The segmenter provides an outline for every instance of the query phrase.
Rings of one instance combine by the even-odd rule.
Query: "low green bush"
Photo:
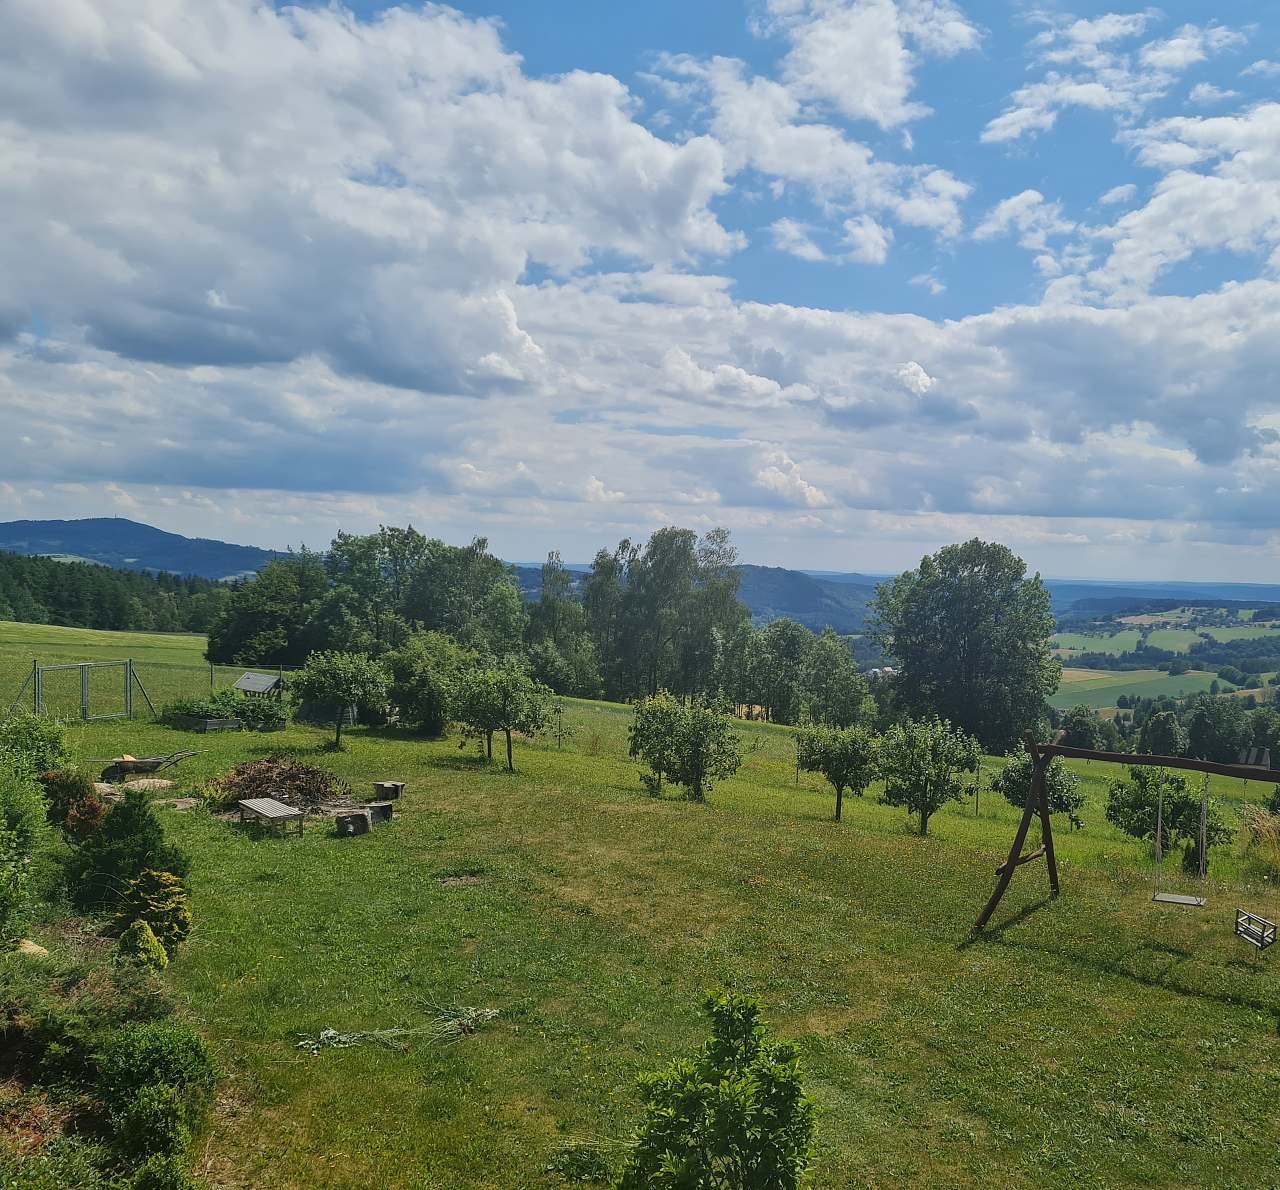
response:
[[[174,1089],[183,1110],[183,1123],[192,1129],[211,1099],[216,1079],[216,1069],[205,1042],[192,1028],[177,1022],[156,1022],[131,1026],[115,1034],[104,1047],[99,1067],[99,1092],[113,1119],[120,1118],[131,1108],[139,1092],[146,1087],[163,1086]]]
[[[55,826],[63,826],[72,810],[82,803],[97,799],[97,792],[91,777],[75,768],[65,767],[42,772],[39,779],[47,804],[46,810],[48,821]]]
[[[130,1184],[130,1190],[196,1190],[196,1185],[189,1175],[181,1157],[177,1155],[157,1153],[151,1157],[136,1171]]]
[[[32,770],[21,756],[11,751],[0,751],[0,829],[13,835],[20,852],[28,858],[32,857],[49,838],[49,832],[45,798]]]
[[[122,897],[115,921],[116,928],[125,931],[143,922],[163,948],[167,957],[171,958],[180,944],[189,935],[192,925],[190,904],[182,880],[171,872],[147,869],[131,882]]]
[[[112,1118],[115,1131],[115,1146],[122,1156],[138,1162],[155,1155],[176,1156],[184,1151],[191,1137],[187,1121],[188,1113],[183,1094],[175,1086],[157,1083],[141,1087],[121,1110],[113,1112]]]
[[[13,832],[0,829],[0,948],[4,948],[21,934],[26,924],[32,900],[31,880],[29,857],[24,855]]]
[[[146,920],[136,920],[122,932],[117,945],[117,961],[155,970],[160,970],[168,965],[169,955]]]
[[[182,717],[193,717],[205,719],[239,719],[245,729],[256,731],[272,731],[282,729],[288,723],[289,705],[281,699],[251,696],[235,690],[224,690],[203,698],[181,698],[166,704],[161,710],[160,721],[170,726],[180,726]]]
[[[752,999],[734,994],[707,997],[703,1007],[712,1024],[712,1037],[697,1052],[639,1080],[646,1111],[617,1184],[620,1190],[679,1190],[686,1187],[763,1187],[792,1190],[800,1185],[810,1163],[814,1126],[814,1105],[801,1086],[797,1048],[792,1043],[773,1041],[759,1018],[759,1005]]]
[[[32,773],[40,773],[64,767],[70,758],[62,725],[55,719],[28,713],[20,713],[0,722],[0,751],[14,754],[22,758]]]
[[[166,840],[162,824],[152,808],[144,791],[127,789],[123,801],[111,808],[97,831],[82,840],[68,862],[68,876],[72,894],[78,905],[96,907],[119,900],[132,882],[148,869],[185,876],[189,868],[189,857]]]

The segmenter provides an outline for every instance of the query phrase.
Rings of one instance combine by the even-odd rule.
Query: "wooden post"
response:
[[[1039,796],[1035,774],[1037,754],[1034,745],[1029,743],[1028,747],[1032,753],[1033,763],[1033,779],[1024,808],[1023,815],[1005,863],[1000,868],[998,881],[990,899],[975,922],[972,930],[975,934],[983,929],[1005,893],[1021,855],[1031,821],[1038,808]]]
[[[125,707],[127,718],[133,720],[133,684],[134,680],[133,665],[131,658],[126,660],[125,683]]]
[[[1052,757],[1044,756],[1038,758],[1039,762],[1036,766],[1033,778],[1033,791],[1038,794],[1039,811],[1042,828],[1042,842],[1049,873],[1051,894],[1056,897],[1060,891],[1047,794],[1046,769]]]

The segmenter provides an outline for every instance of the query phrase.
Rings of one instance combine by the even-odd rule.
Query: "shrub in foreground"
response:
[[[676,1060],[666,1070],[640,1077],[645,1113],[617,1185],[620,1190],[684,1190],[695,1187],[749,1187],[794,1190],[808,1169],[814,1129],[814,1106],[802,1089],[797,1049],[790,1043],[771,1040],[759,1017],[759,1005],[749,998],[730,994],[707,997],[703,1005],[712,1025],[712,1037],[692,1057]]]
[[[148,869],[184,876],[189,868],[189,860],[185,853],[166,841],[162,824],[152,808],[144,791],[127,789],[123,800],[108,812],[99,830],[83,840],[69,862],[68,868],[74,897],[81,906],[97,906],[115,900],[124,894],[131,882]]]
[[[187,1113],[182,1096],[177,1088],[168,1084],[157,1083],[143,1086],[122,1109],[113,1114],[116,1147],[123,1156],[139,1161],[155,1155],[176,1156],[184,1151],[190,1139],[190,1130],[187,1124]]]
[[[60,768],[67,764],[70,757],[66,746],[64,730],[58,720],[29,713],[20,713],[0,722],[0,752],[8,752],[22,758],[31,772],[40,773]]]
[[[154,970],[160,970],[168,965],[169,955],[146,920],[135,920],[122,934],[117,944],[117,956],[119,961]]]
[[[196,1185],[190,1177],[180,1156],[175,1154],[157,1153],[147,1160],[135,1173],[130,1185],[130,1190],[196,1190]]]
[[[115,1034],[106,1045],[99,1067],[99,1091],[114,1121],[121,1120],[134,1108],[137,1096],[144,1088],[160,1086],[172,1089],[181,1108],[181,1121],[187,1129],[194,1128],[211,1099],[216,1079],[215,1067],[204,1040],[188,1026],[174,1022],[158,1022],[131,1026]],[[160,1109],[151,1103],[146,1110]]]
[[[135,923],[144,922],[162,946],[167,956],[171,958],[180,944],[190,933],[192,922],[190,904],[182,880],[171,872],[147,869],[131,882],[122,896],[115,923],[118,929],[125,930]]]

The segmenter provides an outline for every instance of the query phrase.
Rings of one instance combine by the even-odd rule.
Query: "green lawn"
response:
[[[187,791],[240,760],[283,748],[345,775],[364,793],[381,777],[409,782],[393,823],[364,838],[338,839],[317,822],[301,840],[254,838],[206,811],[163,811],[168,828],[191,852],[195,931],[168,971],[184,1008],[212,1042],[226,1073],[212,1127],[197,1149],[197,1173],[220,1187],[566,1187],[549,1167],[564,1147],[591,1142],[614,1154],[639,1115],[634,1078],[696,1045],[705,1033],[694,1006],[703,988],[731,987],[760,997],[777,1032],[796,1041],[819,1113],[814,1187],[919,1185],[1273,1185],[1280,1128],[1280,993],[1268,959],[1255,966],[1230,931],[1235,905],[1280,915],[1280,892],[1249,882],[1238,846],[1214,852],[1205,912],[1153,906],[1151,868],[1140,847],[1110,828],[1101,811],[1112,767],[1076,763],[1087,797],[1084,830],[1057,835],[1065,895],[1048,903],[1042,865],[1021,867],[988,937],[965,940],[1011,838],[1018,812],[990,793],[938,813],[925,840],[909,832],[906,815],[867,798],[846,800],[846,822],[831,822],[832,797],[814,777],[796,778],[790,730],[744,723],[745,764],[701,806],[645,797],[626,749],[627,707],[565,700],[573,733],[562,751],[547,741],[517,745],[517,775],[482,763],[454,740],[427,742],[356,728],[343,754],[324,751],[325,732],[295,726],[278,735],[191,736],[144,721],[76,725],[71,738],[82,757],[206,748],[176,771]],[[420,1025],[439,1004],[498,1008],[494,1024],[456,1044],[300,1052],[298,1034]],[[1264,792],[1215,778],[1213,793],[1235,802]],[[54,922],[36,937],[55,950],[71,944]]]
[[[832,798],[809,776],[796,785],[789,731],[746,724],[744,769],[701,806],[648,799],[625,752],[626,708],[570,702],[573,737],[562,752],[545,743],[519,746],[517,776],[479,763],[453,740],[427,743],[357,729],[345,754],[322,752],[323,733],[295,727],[280,736],[187,736],[152,724],[91,724],[76,734],[85,755],[208,747],[178,772],[192,787],[242,758],[284,746],[346,775],[362,789],[383,776],[410,782],[393,824],[364,839],[339,840],[317,825],[301,840],[253,839],[207,812],[165,812],[173,833],[193,852],[194,936],[169,971],[184,1004],[213,1042],[228,1075],[199,1171],[217,1186],[563,1187],[547,1165],[566,1144],[622,1141],[638,1115],[633,1078],[694,1045],[703,1031],[693,1006],[703,987],[731,987],[760,996],[776,1029],[799,1043],[820,1116],[815,1186],[931,1184],[1152,1184],[1263,1184],[1274,1170],[1280,988],[1241,953],[1229,930],[1234,904],[1280,912],[1275,893],[1241,886],[1238,858],[1215,857],[1211,910],[1200,914],[1157,909],[1139,848],[1105,824],[1100,807],[1110,770],[1080,765],[1089,799],[1084,832],[1060,834],[1065,897],[1043,904],[1044,869],[1022,868],[987,940],[964,944],[1016,822],[1015,809],[989,795],[939,813],[928,840],[908,833],[905,815],[868,799],[848,801],[844,824],[829,822]],[[456,1045],[300,1053],[297,1034],[420,1024],[436,1003],[496,1007],[502,1014],[491,1028]],[[1241,797],[1240,783],[1219,782],[1218,792]]]

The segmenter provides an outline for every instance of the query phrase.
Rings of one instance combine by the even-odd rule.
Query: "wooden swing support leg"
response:
[[[972,933],[978,933],[983,929],[1006,892],[1016,867],[1044,855],[1048,866],[1051,895],[1058,896],[1060,889],[1051,826],[1050,815],[1045,792],[1045,774],[1051,755],[1042,753],[1028,734],[1026,745],[1031,755],[1033,768],[1031,785],[1021,820],[1007,859],[996,871],[999,879],[990,899],[974,923]],[[1042,846],[1029,854],[1023,855],[1023,849],[1032,820],[1038,813],[1042,830]]]

